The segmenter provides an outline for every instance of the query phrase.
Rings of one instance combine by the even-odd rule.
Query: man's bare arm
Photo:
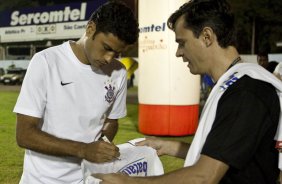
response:
[[[104,123],[104,125],[102,129],[102,134],[104,135],[111,141],[113,140],[118,130],[118,120],[116,119],[109,119],[107,118]]]
[[[180,158],[185,159],[188,151],[190,147],[190,144],[188,143],[176,141],[166,140],[161,139],[154,137],[147,137],[145,140],[140,142],[136,143],[137,146],[148,146],[154,148],[159,156],[164,155],[168,155]]]
[[[103,180],[103,184],[122,184],[126,183],[137,184],[148,184],[146,183],[155,184],[172,184],[170,183],[179,184],[185,184],[189,183],[198,184],[215,184],[219,183],[222,178],[225,174],[229,168],[229,166],[222,162],[205,155],[201,155],[198,162],[194,166],[182,168],[164,175],[159,176],[145,177],[132,177],[126,176],[122,174],[93,174],[94,177],[98,178]]]
[[[29,116],[20,114],[17,114],[17,119],[16,136],[17,142],[19,146],[25,148],[45,154],[56,156],[72,156],[77,157],[82,159],[86,159],[93,162],[104,162],[112,160],[119,156],[118,148],[111,144],[107,143],[103,141],[98,141],[90,143],[86,143],[69,140],[64,139],[56,137],[45,132],[39,129],[41,119],[39,118]]]
[[[218,184],[229,168],[229,166],[223,162],[217,160],[205,155],[201,155],[198,161],[194,166],[183,168],[179,170],[172,172],[167,175],[165,175],[157,182],[155,183],[160,183],[167,184],[173,182],[177,184],[192,183],[198,184],[202,183],[209,184]],[[175,182],[175,178],[177,178],[178,182]]]

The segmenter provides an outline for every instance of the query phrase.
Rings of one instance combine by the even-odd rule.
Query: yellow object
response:
[[[126,58],[122,58],[120,61],[125,67],[127,71],[127,79],[130,79],[134,72],[138,67],[138,62],[132,58],[130,57],[124,57]]]

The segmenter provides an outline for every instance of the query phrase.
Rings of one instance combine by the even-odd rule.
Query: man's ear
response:
[[[207,48],[208,47],[215,41],[215,35],[213,31],[210,27],[204,27],[201,34],[203,41]]]
[[[96,25],[93,21],[89,21],[87,24],[86,29],[86,35],[90,37],[93,36],[96,31]]]

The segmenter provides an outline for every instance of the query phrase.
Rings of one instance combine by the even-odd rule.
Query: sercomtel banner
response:
[[[97,9],[101,5],[108,1],[106,0],[96,0],[92,1],[77,3],[72,3],[53,6],[40,7],[0,12],[0,43],[7,42],[37,41],[42,40],[67,39],[75,38],[79,38],[83,33],[86,27],[87,22],[92,12]]]
[[[139,129],[142,133],[152,135],[164,135],[181,136],[195,133],[198,121],[199,107],[200,83],[200,76],[192,75],[189,71],[187,63],[183,63],[182,58],[176,58],[175,54],[177,47],[175,40],[175,36],[173,31],[169,30],[166,24],[168,17],[187,0],[141,0],[139,3],[139,24],[140,28],[139,43],[139,83],[138,87],[139,109]]]

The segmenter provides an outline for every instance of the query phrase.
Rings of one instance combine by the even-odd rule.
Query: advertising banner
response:
[[[9,42],[36,41],[44,40],[65,39],[79,38],[83,33],[88,20],[92,13],[94,11],[101,5],[108,1],[106,0],[95,0],[93,1],[84,2],[78,3],[72,3],[61,5],[41,7],[21,9],[22,10],[17,10],[0,12],[0,43]]]

